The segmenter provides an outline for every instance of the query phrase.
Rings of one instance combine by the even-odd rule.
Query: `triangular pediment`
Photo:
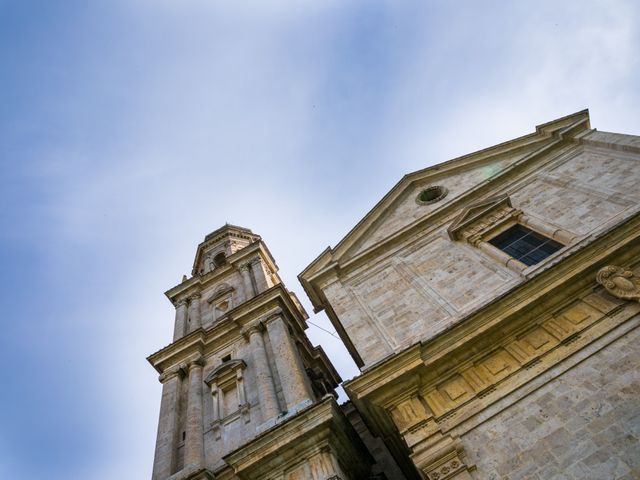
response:
[[[479,219],[505,206],[512,207],[511,201],[508,195],[503,194],[480,201],[463,209],[459,216],[454,221],[448,229],[449,235],[455,240],[457,232],[458,232]]]
[[[406,175],[382,199],[338,244],[335,248],[330,250],[330,255],[324,254],[317,260],[325,265],[334,262],[341,264],[366,252],[392,239],[403,231],[415,225],[421,224],[450,204],[520,164],[528,160],[563,136],[573,136],[590,129],[588,111],[585,110],[536,127],[536,132],[513,140]],[[447,195],[432,203],[418,201],[422,191],[434,186],[441,186],[447,190]],[[465,212],[467,218],[477,213],[482,206],[478,204],[475,208]],[[310,268],[309,273],[319,268]],[[315,267],[325,268],[316,263]]]

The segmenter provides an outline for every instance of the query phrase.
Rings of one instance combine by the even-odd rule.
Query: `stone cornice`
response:
[[[227,224],[224,226],[206,236],[204,241],[198,245],[196,255],[194,261],[192,275],[196,275],[196,269],[198,264],[202,257],[202,253],[206,248],[219,242],[225,238],[236,238],[250,241],[250,244],[261,240],[261,237],[250,230],[245,228]]]
[[[231,373],[235,379],[238,370],[242,370],[246,369],[246,364],[244,360],[240,359],[235,359],[223,363],[211,371],[207,376],[204,381],[207,385],[211,385],[212,383],[219,382],[219,378],[227,376]]]
[[[421,345],[417,343],[400,352],[380,361],[366,369],[358,376],[345,382],[343,386],[347,392],[353,393],[355,399],[363,398],[379,388],[381,381],[385,383],[391,382],[424,363],[421,356],[422,350]]]
[[[521,176],[529,173],[535,160],[545,156],[549,157],[547,161],[553,160],[568,149],[578,147],[579,143],[573,137],[582,131],[589,128],[589,121],[585,111],[574,115],[578,117],[583,116],[567,127],[556,132],[551,136],[542,136],[543,145],[529,153],[497,175],[488,179],[427,215],[402,228],[395,233],[351,257],[347,255],[352,247],[351,243],[343,244],[349,237],[357,237],[370,227],[360,223],[333,249],[329,248],[299,275],[303,287],[313,302],[315,311],[319,311],[326,307],[317,284],[332,272],[337,276],[340,270],[349,271],[357,268],[382,252],[392,249],[392,246],[400,244],[426,226],[440,225],[449,221],[464,205],[468,204],[475,198],[481,198],[496,189],[496,185],[506,182],[516,176]],[[382,205],[391,201],[385,198],[371,211],[382,209]],[[552,156],[548,156],[552,152],[556,153]],[[399,188],[400,182],[394,189]]]
[[[387,205],[417,177],[422,179],[431,178],[426,173],[432,173],[433,178],[459,172],[488,159],[495,159],[506,152],[510,152],[524,145],[533,145],[534,149],[516,164],[522,163],[545,152],[550,148],[554,148],[558,141],[570,140],[582,131],[590,129],[588,111],[584,110],[536,127],[536,133],[517,138],[501,144],[426,168],[422,170],[406,175],[345,237],[333,250],[338,258],[351,248],[352,242],[358,231],[368,228],[369,217],[375,217]]]
[[[536,160],[545,157],[547,162],[553,160],[570,149],[576,148],[578,144],[567,143],[568,138],[551,138],[542,147],[527,155],[496,175],[487,179],[431,213],[404,227],[394,234],[380,241],[352,257],[342,255],[337,249],[333,251],[333,259],[343,271],[352,270],[374,258],[382,251],[386,251],[410,238],[417,232],[431,225],[447,223],[465,206],[477,198],[481,198],[502,188],[498,185],[513,181],[513,177],[523,177],[531,172],[534,167],[539,168],[539,164],[534,164]],[[550,155],[552,151],[555,155]]]
[[[196,275],[167,290],[165,294],[170,301],[175,304],[178,301],[189,296],[193,293],[200,291],[213,283],[223,281],[225,277],[239,269],[239,265],[246,261],[247,257],[258,254],[272,272],[278,272],[278,267],[266,245],[261,239],[227,257],[227,264],[203,275]]]
[[[402,376],[412,375],[415,368],[433,365],[457,351],[473,349],[473,343],[511,323],[530,307],[552,297],[554,292],[563,291],[563,298],[570,297],[570,292],[582,289],[595,282],[596,271],[607,263],[613,263],[610,258],[615,257],[617,264],[627,264],[633,249],[640,249],[640,215],[636,215],[619,226],[564,260],[525,283],[519,285],[471,314],[437,336],[422,344],[418,344],[368,369],[360,376],[343,384],[345,389],[354,402],[371,395],[383,386],[400,381]],[[419,348],[421,360],[417,361],[414,356]],[[390,372],[401,372],[391,377]]]
[[[337,461],[351,463],[355,475],[365,475],[368,469],[362,460],[371,461],[369,455],[333,397],[325,397],[323,400],[302,410],[289,419],[262,433],[256,438],[223,458],[225,462],[233,468],[234,472],[243,478],[252,479],[264,478],[266,473],[272,472],[274,468],[286,468],[287,463],[295,464],[307,455],[316,453],[327,448],[337,456]]]
[[[307,317],[305,312],[301,312],[296,304],[290,297],[288,292],[282,284],[277,284],[248,301],[243,303],[231,310],[217,322],[206,330],[201,328],[183,337],[152,354],[147,359],[156,369],[160,373],[172,365],[184,362],[184,358],[198,351],[202,353],[211,347],[215,340],[227,336],[240,336],[242,327],[255,320],[279,311],[294,325],[296,330],[300,332],[307,328],[305,321]]]

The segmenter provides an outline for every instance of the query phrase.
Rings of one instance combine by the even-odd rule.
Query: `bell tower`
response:
[[[369,457],[336,403],[334,390],[341,380],[322,349],[313,346],[305,335],[307,314],[294,294],[286,289],[277,272],[277,265],[261,238],[246,228],[226,225],[206,236],[197,249],[191,276],[165,293],[176,309],[173,342],[147,358],[160,375],[162,394],[152,480],[235,478],[264,478],[263,474],[276,468],[283,468],[283,478],[287,478],[286,469],[303,468],[306,473],[299,478],[330,478],[322,472],[336,472],[343,468],[332,453],[331,442],[347,441],[351,446],[340,455],[353,455],[353,459],[341,462],[348,465],[357,459],[354,471],[365,471],[369,462],[358,460]],[[294,454],[288,467],[280,457],[286,452]],[[308,431],[302,441],[295,441],[296,435]],[[337,426],[340,434],[329,434]],[[241,477],[232,472],[244,472]]]

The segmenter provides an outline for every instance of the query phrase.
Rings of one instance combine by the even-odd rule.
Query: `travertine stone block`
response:
[[[262,333],[264,328],[261,323],[252,324],[246,331],[244,335],[248,337],[254,362],[256,373],[256,380],[260,403],[263,415],[263,421],[267,421],[275,417],[280,413],[280,409],[276,395],[274,382],[272,376]]]
[[[200,301],[201,295],[198,293],[190,295],[189,311],[188,315],[189,319],[189,333],[196,330],[202,326],[201,320],[201,316]]]
[[[171,476],[177,440],[177,423],[179,392],[181,385],[181,379],[178,371],[176,370],[162,375],[161,379],[163,383],[157,436],[153,469],[152,480],[163,480]]]
[[[188,376],[189,385],[187,411],[186,426],[185,455],[184,465],[187,470],[202,468],[204,464],[203,415],[202,407],[203,405],[203,389],[202,360],[197,360],[190,363],[188,367]]]
[[[569,479],[598,478],[621,478],[640,469],[640,413],[637,408],[640,395],[640,349],[636,348],[640,340],[640,327],[598,352],[573,368],[467,433],[461,439],[469,458],[477,467],[474,478],[546,478],[563,472]]]
[[[176,304],[176,309],[173,342],[183,337],[186,333],[188,309],[187,303],[186,299],[180,299]]]
[[[287,409],[291,410],[298,406],[311,401],[313,397],[310,386],[293,340],[283,319],[281,314],[276,314],[265,320],[269,337],[275,354],[275,361],[279,375],[286,404]]]

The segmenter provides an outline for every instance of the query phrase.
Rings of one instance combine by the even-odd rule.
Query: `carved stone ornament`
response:
[[[443,480],[449,478],[453,476],[462,470],[466,470],[465,464],[457,457],[456,457],[428,473],[428,478],[431,480]]]
[[[510,221],[516,220],[523,213],[519,210],[514,208],[511,203],[510,197],[506,195],[501,195],[489,198],[471,205],[462,210],[462,211],[447,230],[450,238],[453,240],[465,240],[472,244],[474,244],[490,231]]]
[[[596,281],[600,284],[612,295],[620,299],[640,301],[640,279],[635,275],[633,271],[621,267],[609,265],[599,270],[596,276]]]

